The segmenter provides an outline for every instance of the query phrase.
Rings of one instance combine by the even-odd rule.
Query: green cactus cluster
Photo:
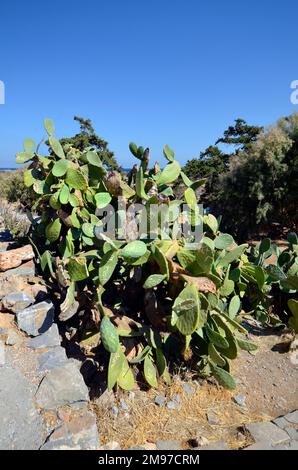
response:
[[[295,232],[289,232],[287,239],[287,244],[281,247],[279,247],[268,238],[262,240],[256,247],[252,248],[249,254],[249,259],[254,265],[259,278],[258,284],[263,286],[263,291],[270,294],[271,298],[281,306],[281,316],[285,321],[289,321],[289,326],[293,325],[293,318],[294,312],[290,305],[293,305],[292,301],[297,303],[298,283],[298,238]],[[268,302],[261,301],[260,296],[255,296],[254,305],[258,304],[256,311],[256,318],[266,323],[270,323],[271,318],[268,312]],[[298,327],[292,328],[298,333]]]
[[[55,137],[55,128],[51,119],[45,119],[45,125],[51,150],[48,156],[42,156],[32,139],[25,140],[23,152],[17,154],[17,163],[30,163],[24,174],[25,185],[35,193],[35,203],[32,209],[30,238],[39,256],[41,269],[56,289],[61,321],[71,321],[83,299],[85,315],[89,315],[89,322],[81,322],[83,326],[92,323],[95,335],[100,338],[97,348],[104,362],[107,358],[107,380],[109,389],[118,386],[125,390],[132,390],[141,373],[148,386],[156,387],[159,379],[170,383],[172,366],[180,361],[203,376],[214,376],[220,384],[230,389],[236,388],[235,380],[230,373],[230,361],[236,358],[239,348],[252,352],[257,348],[249,339],[243,320],[248,315],[262,314],[267,322],[270,289],[275,284],[290,293],[297,291],[297,237],[290,236],[289,249],[281,253],[266,239],[253,250],[246,244],[237,245],[231,235],[220,232],[218,220],[211,214],[200,213],[196,191],[205,181],[191,181],[183,172],[172,150],[166,145],[163,152],[168,164],[162,169],[157,163],[150,169],[149,150],[131,143],[128,148],[140,163],[134,166],[126,179],[116,172],[108,172],[94,149],[90,147],[83,152],[61,143]],[[156,238],[133,239],[133,230],[124,233],[122,239],[113,239],[100,230],[104,222],[97,210],[111,205],[117,209],[117,199],[120,195],[129,209],[139,202],[149,209],[150,205],[163,203],[169,215],[169,227],[166,237],[160,227]],[[204,236],[195,250],[188,246],[192,240],[177,236],[183,215],[178,209],[185,203],[191,211],[190,226],[202,226]],[[181,177],[186,187],[182,200],[176,200],[172,185]],[[273,269],[263,264],[273,250],[278,256],[278,263]],[[123,214],[117,213],[120,221]]]

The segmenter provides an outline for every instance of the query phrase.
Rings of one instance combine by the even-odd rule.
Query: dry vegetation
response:
[[[146,443],[155,442],[159,439],[176,440],[183,443],[186,449],[190,447],[190,441],[205,436],[210,442],[224,439],[231,449],[245,447],[250,444],[250,438],[245,434],[241,433],[241,426],[250,422],[266,420],[266,416],[249,413],[246,409],[242,409],[232,401],[232,393],[205,382],[197,386],[193,395],[187,394],[182,387],[182,382],[178,379],[169,387],[161,386],[158,391],[136,392],[134,400],[130,400],[120,392],[115,396],[116,403],[123,397],[130,408],[129,414],[122,410],[115,419],[111,414],[110,408],[106,402],[100,401],[94,403],[93,407],[98,419],[99,429],[106,442],[113,441],[119,442],[122,448],[128,448]],[[153,402],[156,394],[164,394],[169,400],[177,394],[181,397],[181,406],[179,410],[170,410],[165,407],[158,406]],[[218,416],[218,424],[212,425],[208,423],[207,415],[210,411]]]

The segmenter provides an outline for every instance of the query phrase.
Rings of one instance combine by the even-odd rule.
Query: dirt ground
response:
[[[116,441],[124,448],[155,442],[159,439],[176,439],[186,448],[192,447],[194,441],[200,442],[224,440],[231,449],[246,447],[250,443],[250,438],[243,429],[243,425],[250,422],[269,420],[298,408],[298,365],[292,364],[289,352],[289,336],[280,332],[255,326],[251,328],[250,336],[259,346],[259,350],[254,355],[244,351],[239,352],[239,356],[233,363],[233,374],[237,379],[237,390],[230,392],[205,381],[194,382],[190,378],[189,382],[195,391],[190,395],[183,389],[181,378],[177,376],[170,387],[160,386],[159,390],[137,391],[132,394],[120,392],[116,396],[107,392],[92,403],[97,416],[99,429],[104,442]],[[179,409],[170,410],[165,406],[160,407],[154,403],[154,396],[164,394],[169,400],[178,394],[181,400]],[[245,399],[245,406],[241,406],[234,401],[233,396],[243,395]],[[116,406],[119,412],[117,418],[110,413],[112,406]],[[211,413],[217,423],[211,424],[207,417]],[[123,410],[121,404],[122,398],[129,409]]]
[[[255,356],[243,351],[232,366],[234,374],[238,380],[238,392],[247,396],[246,403],[249,410],[253,413],[262,413],[271,417],[275,417],[281,415],[298,408],[298,364],[295,365],[291,360],[289,352],[289,342],[290,336],[284,333],[278,333],[274,330],[263,329],[257,326],[251,330],[253,341],[257,344],[259,348]]]

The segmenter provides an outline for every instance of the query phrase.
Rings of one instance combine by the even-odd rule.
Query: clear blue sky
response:
[[[73,119],[75,114],[92,119],[99,134],[105,138],[123,166],[128,166],[132,159],[128,150],[129,141],[134,140],[140,145],[150,146],[153,158],[159,159],[163,145],[167,143],[175,149],[177,158],[183,163],[216,140],[235,118],[241,117],[255,124],[270,124],[281,116],[298,110],[290,101],[290,83],[298,77],[298,0],[271,1],[267,0],[234,1],[164,0],[52,0],[48,2],[33,0],[2,0],[0,7],[0,79],[6,84],[6,105],[0,105],[0,166],[13,166],[15,152],[21,150],[23,137],[32,137],[37,140],[44,135],[43,117],[50,117],[55,121],[58,137],[73,135],[79,129]]]

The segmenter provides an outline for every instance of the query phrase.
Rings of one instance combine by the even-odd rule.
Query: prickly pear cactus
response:
[[[239,348],[253,351],[255,347],[246,337],[246,331],[241,324],[245,306],[249,304],[252,312],[264,310],[268,292],[268,279],[277,279],[283,288],[293,290],[296,284],[298,265],[288,259],[293,254],[280,254],[278,270],[288,269],[285,276],[263,268],[263,263],[273,246],[267,240],[262,243],[254,260],[248,259],[248,244],[238,246],[230,235],[219,232],[218,220],[211,214],[201,213],[196,191],[205,181],[192,181],[184,174],[171,148],[166,145],[163,151],[166,162],[163,168],[157,163],[150,169],[150,149],[131,143],[128,148],[137,161],[126,178],[116,172],[108,172],[93,147],[80,151],[62,143],[55,137],[55,127],[51,119],[45,119],[45,127],[48,137],[49,155],[43,156],[30,138],[24,142],[24,151],[17,154],[17,162],[29,164],[24,174],[25,183],[35,194],[34,214],[30,237],[40,259],[40,267],[51,282],[61,301],[61,321],[68,321],[75,312],[74,306],[84,300],[82,327],[91,323],[96,335],[100,334],[99,348],[109,353],[108,364],[102,364],[108,371],[108,388],[117,386],[130,391],[135,385],[135,377],[139,371],[149,386],[156,387],[159,380],[170,383],[169,364],[183,360],[201,375],[214,375],[221,384],[234,389],[235,383],[230,373],[230,361],[236,357]],[[167,217],[167,232],[161,225],[157,226],[155,235],[135,239],[136,227],[143,216],[151,229],[155,213],[149,210],[153,206],[162,207]],[[185,206],[190,214],[187,224],[192,228],[200,228],[204,235],[195,249],[191,248],[192,234],[182,236],[180,228],[186,219]],[[122,235],[116,238],[101,229],[105,223],[104,209],[113,208],[117,215],[114,235]],[[120,196],[129,210],[140,204],[147,209],[144,217],[140,211],[133,221],[117,205]],[[176,181],[181,179],[186,187],[180,200],[175,197],[174,188]],[[291,250],[297,252],[297,239],[291,235]],[[106,360],[107,354],[101,354],[102,360]],[[86,330],[80,333],[85,338]]]

